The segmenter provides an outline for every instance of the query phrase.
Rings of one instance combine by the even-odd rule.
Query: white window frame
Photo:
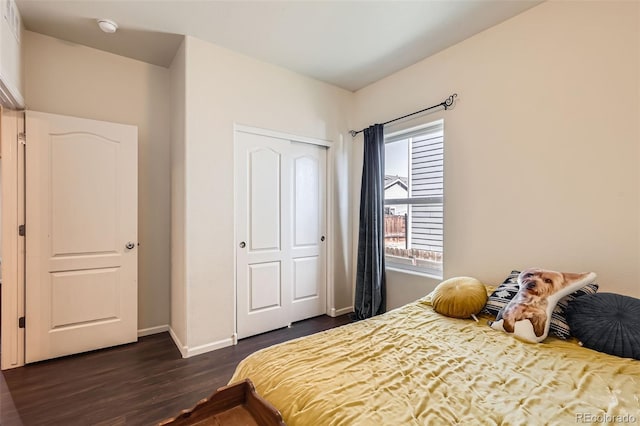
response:
[[[386,269],[420,274],[441,279],[443,276],[444,260],[439,269],[434,268],[434,262],[418,259],[419,264],[414,264],[415,260],[411,260],[404,257],[394,256],[385,254]],[[416,136],[432,133],[441,135],[444,143],[444,119],[440,119],[421,125],[385,134],[385,144],[397,142]],[[416,197],[411,197],[411,177],[412,173],[411,166],[411,143],[407,144],[408,167],[407,186],[408,194],[407,198],[402,198],[384,199],[384,206],[401,205],[424,205],[443,204],[443,214],[444,212],[444,196]],[[408,209],[407,223],[405,225],[408,231],[411,229],[411,216]],[[411,231],[407,232],[407,246],[411,247]],[[444,232],[443,232],[442,241],[444,246]],[[443,231],[444,231],[444,216],[443,218]]]

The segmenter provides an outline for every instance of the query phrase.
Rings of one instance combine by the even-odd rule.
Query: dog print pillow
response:
[[[534,268],[530,268],[521,272],[518,276],[518,282],[519,288],[518,292],[514,297],[498,314],[495,321],[490,321],[489,325],[495,329],[510,333],[523,340],[534,343],[539,343],[547,337],[549,331],[552,313],[558,301],[565,296],[581,288],[595,280],[596,274],[592,272],[584,273],[565,273],[554,271]]]

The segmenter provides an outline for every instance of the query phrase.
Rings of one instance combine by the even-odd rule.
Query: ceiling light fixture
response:
[[[113,21],[108,19],[98,19],[97,21],[98,25],[103,32],[111,34],[116,32],[118,28],[118,24]]]

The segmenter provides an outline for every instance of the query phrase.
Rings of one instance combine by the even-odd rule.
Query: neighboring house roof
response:
[[[384,188],[385,190],[396,184],[398,184],[406,190],[408,188],[407,183],[408,183],[408,179],[406,177],[402,177],[394,175],[385,175],[385,184]]]

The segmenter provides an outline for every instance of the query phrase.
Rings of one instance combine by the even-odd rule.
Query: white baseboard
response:
[[[187,358],[187,347],[184,345],[182,343],[173,330],[169,325],[169,330],[168,330],[171,337],[181,354],[183,358]]]
[[[164,332],[169,331],[169,326],[167,325],[159,325],[161,326],[157,326],[141,329],[138,330],[138,337],[141,337],[160,333]]]
[[[353,306],[349,306],[344,308],[339,309],[331,308],[331,309],[328,315],[332,317],[335,317],[350,313],[354,311]]]
[[[182,357],[186,358],[198,355],[218,349],[219,349],[233,345],[233,340],[230,336],[230,338],[208,343],[203,345],[196,346],[192,348],[187,348],[187,355]]]
[[[218,349],[233,345],[233,338],[229,338],[218,341],[212,342],[202,345],[197,346],[190,348],[182,343],[173,330],[169,325],[168,329],[169,333],[182,356],[182,358],[188,358]]]

